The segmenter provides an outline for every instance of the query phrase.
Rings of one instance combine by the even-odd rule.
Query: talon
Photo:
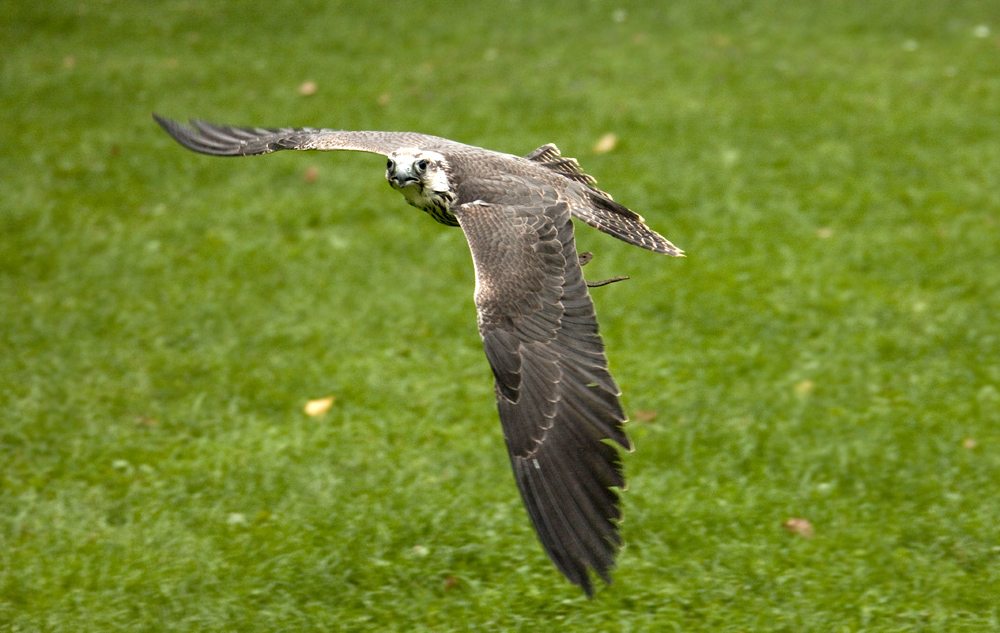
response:
[[[600,281],[592,282],[586,282],[587,287],[598,287],[628,279],[628,276],[620,276]],[[581,267],[584,266],[594,258],[593,253],[589,252],[578,253],[579,263]]]
[[[620,276],[595,282],[586,282],[587,287],[598,287],[621,281],[629,279],[629,276]]]

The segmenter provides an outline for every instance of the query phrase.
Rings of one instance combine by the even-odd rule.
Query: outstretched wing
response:
[[[308,128],[260,128],[217,125],[194,119],[188,125],[154,114],[153,118],[178,142],[185,147],[197,152],[219,156],[240,156],[264,154],[284,149],[303,150],[353,150],[385,155],[403,147],[417,147],[449,141],[418,133],[365,131],[342,131]]]
[[[499,412],[512,466],[524,502],[545,550],[563,575],[592,595],[593,589],[587,568],[593,568],[607,583],[620,542],[617,523],[621,516],[618,494],[612,489],[625,487],[618,449],[605,441],[609,439],[632,450],[622,425],[626,419],[618,400],[619,390],[608,370],[596,316],[577,256],[569,207],[550,192],[542,192],[530,206],[495,205],[479,201],[462,205],[454,212],[469,242],[476,270],[476,301],[481,336],[495,379]]]

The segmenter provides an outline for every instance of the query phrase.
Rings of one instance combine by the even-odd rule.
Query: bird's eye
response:
[[[426,170],[428,166],[428,160],[425,159],[421,159],[416,163],[416,167],[418,171],[422,172]]]
[[[393,170],[395,166],[394,162],[392,159],[388,159],[387,164],[387,170]]]

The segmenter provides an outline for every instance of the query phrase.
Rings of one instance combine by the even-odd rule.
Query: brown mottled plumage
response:
[[[608,583],[621,541],[617,524],[621,517],[618,493],[625,484],[618,450],[604,439],[632,450],[622,424],[627,420],[619,402],[620,391],[609,371],[594,309],[581,268],[590,254],[576,254],[572,216],[626,242],[656,252],[679,257],[684,253],[644,224],[643,219],[598,189],[574,159],[562,157],[555,145],[544,145],[522,158],[419,133],[359,132],[316,129],[227,127],[193,120],[190,126],[154,115],[155,120],[182,145],[194,151],[221,156],[255,155],[281,150],[356,150],[388,156],[386,179],[411,203],[444,224],[461,226],[470,246],[476,273],[475,304],[486,355],[493,371],[500,418],[517,484],[543,547],[563,575],[592,595],[589,567]]]

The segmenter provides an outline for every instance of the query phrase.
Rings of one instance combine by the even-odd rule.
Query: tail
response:
[[[572,206],[572,212],[575,217],[604,232],[631,244],[656,252],[672,256],[684,256],[683,252],[657,233],[646,226],[643,219],[640,215],[613,201],[610,195],[596,188],[596,179],[582,171],[577,160],[572,158],[562,157],[558,148],[553,144],[547,144],[538,148],[524,158],[534,162],[584,186],[588,205],[582,209],[576,206]]]
[[[591,189],[585,193],[590,204],[582,208],[574,206],[572,209],[574,216],[593,227],[626,242],[655,252],[677,257],[684,256],[684,252],[655,231],[646,226],[641,216],[596,190]]]

